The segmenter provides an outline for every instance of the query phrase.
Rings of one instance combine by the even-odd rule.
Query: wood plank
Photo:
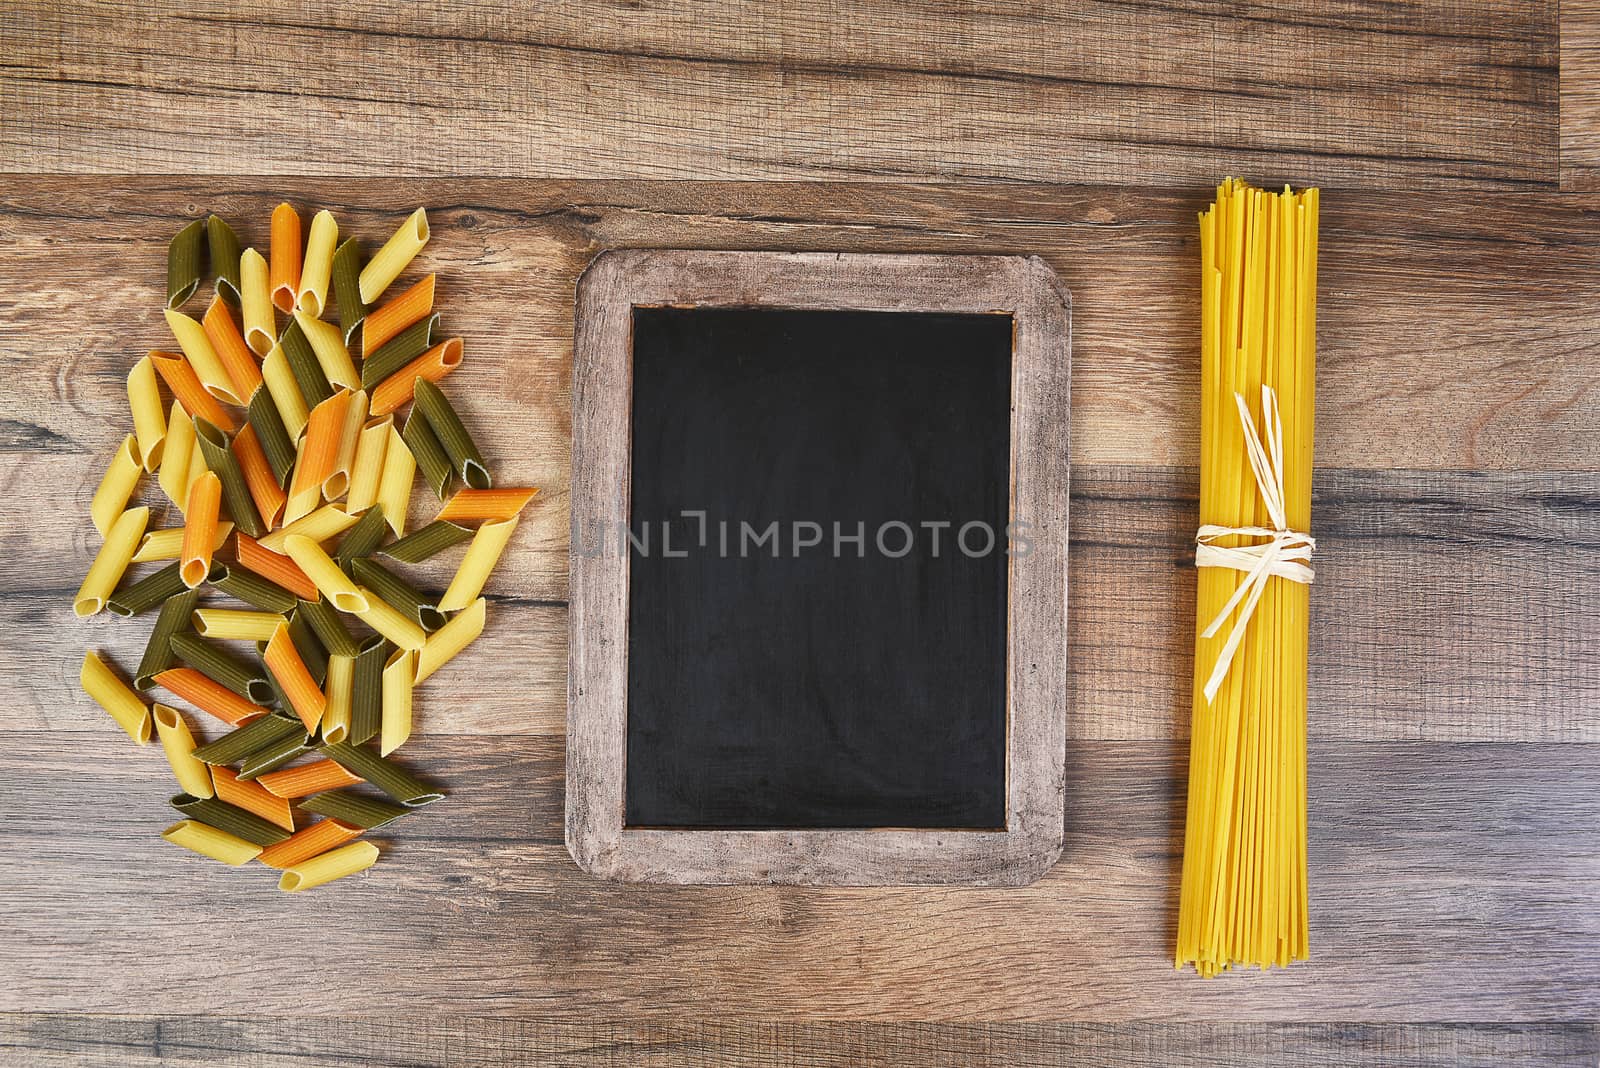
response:
[[[1310,753],[1312,962],[1275,974],[1237,974],[1206,982],[1170,967],[1184,788],[1183,748],[1169,743],[1080,743],[1068,748],[1067,854],[1041,881],[1023,889],[676,887],[600,883],[579,872],[562,846],[562,744],[553,738],[416,739],[404,758],[451,789],[450,799],[377,835],[386,855],[370,874],[316,893],[291,897],[272,890],[273,872],[218,866],[161,842],[170,774],[159,754],[108,734],[64,746],[54,734],[10,734],[0,764],[12,806],[0,828],[0,937],[9,948],[0,1011],[205,1013],[313,1016],[393,1012],[393,985],[367,978],[406,974],[408,1013],[539,1014],[558,1019],[762,1017],[903,1020],[1359,1020],[1374,1023],[1450,1020],[1591,1021],[1600,1013],[1600,915],[1592,906],[1600,856],[1600,746],[1314,742]],[[262,937],[286,927],[319,935]]]
[[[1320,541],[1313,605],[1310,690],[1311,732],[1322,738],[1600,742],[1600,682],[1590,650],[1600,641],[1600,474],[1321,471],[1315,481],[1314,529]],[[1192,534],[1196,520],[1196,475],[1188,469],[1077,466],[1072,473],[1067,727],[1072,738],[1159,740],[1187,735],[1193,648]],[[418,705],[419,730],[449,734],[562,734],[566,693],[565,531],[534,507],[533,521],[519,531],[493,584],[488,637],[425,689]],[[22,524],[0,534],[0,569],[11,591],[0,611],[9,639],[0,649],[0,730],[102,731],[105,717],[75,690],[81,648],[95,647],[130,667],[136,663],[152,620],[70,620],[64,609],[92,551],[93,529],[80,518],[69,557],[51,549]],[[441,587],[451,561],[441,560],[430,576]]]
[[[1600,191],[1600,0],[1563,0],[1560,6],[1560,112],[1561,183],[1564,190]]]
[[[738,1021],[662,1021],[566,1022],[498,1017],[364,1017],[333,1020],[311,1017],[188,1017],[0,1014],[0,1051],[40,1068],[99,1066],[133,1068],[194,1065],[299,1068],[309,1064],[401,1063],[414,1068],[468,1064],[536,1064],[544,1068],[665,1068],[691,1064],[704,1068],[895,1068],[923,1064],[1029,1068],[1167,1068],[1173,1064],[1202,1063],[1220,1068],[1354,1068],[1365,1065],[1416,1068],[1497,1068],[1509,1064],[1538,1064],[1547,1068],[1590,1068],[1600,1054],[1600,1038],[1593,1023],[1379,1025],[1331,1023],[1295,1025],[1137,1022],[1113,1026],[1093,1023],[982,1024]]]
[[[6,6],[0,26],[9,47],[0,89],[5,170],[368,174],[392,169],[398,143],[411,173],[683,178],[986,178],[1152,184],[1211,181],[1229,172],[1351,187],[1554,187],[1558,177],[1556,2],[1521,0],[1493,5],[1337,3],[1288,18],[1278,6],[1256,1],[1222,10],[1193,2],[1086,3],[1067,15],[1010,4],[980,8],[883,0],[855,5],[844,19],[829,4],[750,8],[707,0],[661,10],[624,3],[540,5],[512,21],[487,0],[455,4],[393,24],[391,7],[363,0],[320,15],[254,1],[140,4],[133,8],[33,2]],[[185,43],[181,75],[170,60],[175,41]]]

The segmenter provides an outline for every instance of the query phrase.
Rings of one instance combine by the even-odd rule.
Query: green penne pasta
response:
[[[341,618],[340,613],[324,600],[313,602],[302,599],[298,601],[295,611],[295,619],[304,621],[310,628],[328,655],[340,655],[353,657],[358,655],[359,647]]]
[[[276,405],[267,389],[258,387],[251,399],[248,408],[248,421],[253,428],[275,478],[280,486],[284,485],[294,465],[296,458],[295,445],[288,434]]]
[[[290,638],[307,669],[318,686],[322,686],[326,678],[328,655],[322,644],[300,611],[297,604],[297,609],[290,617],[288,628]]]
[[[367,558],[359,558],[352,561],[352,576],[356,582],[431,632],[443,626],[447,620],[445,614],[438,609],[438,597],[425,594],[410,583]]]
[[[357,522],[346,532],[333,555],[333,559],[348,573],[350,562],[357,558],[368,556],[378,549],[387,530],[387,522],[381,505],[374,504],[365,511]]]
[[[194,749],[194,756],[207,764],[224,765],[235,763],[281,738],[298,733],[302,737],[306,734],[303,724],[292,712],[276,711],[268,715],[257,718],[214,741]]]
[[[418,408],[414,406],[402,431],[402,439],[413,454],[417,467],[430,487],[441,501],[447,498],[450,484],[453,476],[453,465],[427,420],[421,414]]]
[[[203,418],[196,418],[194,422],[196,438],[208,469],[217,474],[221,482],[223,502],[237,529],[253,537],[260,537],[267,531],[255,507],[254,502],[237,461],[229,445],[229,440],[225,432]]]
[[[382,693],[382,674],[393,647],[381,636],[374,635],[362,644],[353,668],[351,717],[348,741],[352,744],[362,744],[379,734],[381,727]]]
[[[228,223],[219,216],[212,214],[206,221],[211,268],[215,276],[215,293],[237,308],[241,304],[240,288],[241,284],[240,273],[241,246],[236,234]]]
[[[340,820],[342,822],[367,829],[379,827],[409,813],[414,809],[343,790],[335,790],[314,795],[299,802],[297,806],[301,810]]]
[[[178,633],[171,638],[171,647],[177,657],[199,672],[237,694],[256,704],[267,705],[273,700],[274,695],[266,670],[258,665],[249,665],[223,650],[220,645],[207,641],[193,633]]]
[[[322,753],[406,807],[419,807],[442,799],[444,794],[428,785],[400,766],[370,750],[343,743],[323,745]]]
[[[192,615],[199,598],[199,589],[187,589],[165,600],[152,630],[135,676],[135,687],[146,691],[154,685],[154,677],[171,666],[175,656],[170,643],[175,636],[190,629],[192,625]]]
[[[397,334],[363,361],[361,371],[362,384],[365,389],[371,390],[427,350],[440,315],[433,313]]]
[[[296,599],[294,595],[266,579],[236,564],[226,564],[218,562],[214,564],[207,581],[218,590],[262,610],[286,614],[295,607]]]
[[[170,598],[188,589],[180,574],[181,562],[174,562],[118,591],[107,601],[106,606],[109,611],[120,617],[132,617],[164,603]]]
[[[170,805],[186,816],[258,845],[269,846],[286,840],[292,833],[251,812],[215,798],[199,798],[184,792],[171,798]]]
[[[402,563],[417,564],[450,547],[472,538],[474,534],[473,530],[445,520],[437,520],[377,551]]]
[[[267,744],[245,756],[239,767],[237,777],[242,781],[249,781],[285,765],[313,747],[312,738],[303,732],[303,725],[300,732],[286,735]]]
[[[492,480],[481,454],[458,415],[440,388],[428,379],[418,377],[415,386],[414,395],[416,410],[421,411],[450,460],[453,472],[470,488],[481,490],[491,488]]]
[[[346,346],[350,345],[355,334],[361,325],[369,309],[360,297],[359,276],[362,265],[361,249],[356,239],[349,238],[339,245],[332,261],[331,280],[335,294],[343,336]]]
[[[278,340],[291,372],[300,390],[308,410],[332,396],[334,391],[301,328],[297,320],[291,319]]]
[[[181,229],[169,244],[167,274],[167,309],[176,309],[188,300],[198,289],[202,274],[203,242],[206,232],[206,224],[198,219]]]

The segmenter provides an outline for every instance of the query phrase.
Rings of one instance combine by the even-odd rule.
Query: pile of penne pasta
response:
[[[486,622],[485,584],[535,490],[494,488],[482,455],[438,383],[463,361],[461,338],[439,338],[433,274],[383,299],[430,238],[426,213],[418,208],[368,261],[327,210],[316,213],[304,238],[299,213],[285,203],[272,212],[268,257],[241,245],[231,226],[216,214],[183,228],[169,246],[166,314],[178,351],[152,350],[134,366],[127,383],[133,424],[92,497],[91,519],[103,540],[73,605],[76,615],[155,616],[142,661],[126,678],[92,650],[83,659],[81,686],[140,745],[158,736],[181,792],[170,803],[184,818],[162,834],[168,841],[236,867],[254,859],[281,872],[280,890],[305,890],[371,867],[379,850],[362,835],[444,796],[388,757],[411,736],[413,690],[476,639]],[[465,542],[468,546],[442,595],[421,589],[400,571]],[[432,523],[406,531],[417,472],[441,504]],[[230,731],[204,741],[179,708],[146,697],[152,690],[216,719]],[[207,260],[215,291],[199,320],[183,311],[205,281]],[[147,474],[167,500],[145,507],[134,499]],[[152,528],[152,514],[180,521]]]

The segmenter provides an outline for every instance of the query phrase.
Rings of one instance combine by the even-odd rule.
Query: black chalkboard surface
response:
[[[673,828],[1002,828],[1006,825],[1007,587],[1013,316],[1007,314],[636,306],[632,311],[631,463],[625,797],[625,826]]]

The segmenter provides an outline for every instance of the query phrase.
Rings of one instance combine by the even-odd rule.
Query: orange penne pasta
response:
[[[442,508],[436,518],[456,522],[480,520],[497,520],[508,519],[518,514],[522,509],[539,491],[535,488],[502,488],[486,490],[461,489]]]
[[[316,683],[300,656],[290,637],[287,624],[280,625],[269,642],[263,657],[263,662],[310,733],[316,733],[326,708],[326,696]]]
[[[172,668],[154,675],[157,684],[197,708],[221,720],[231,726],[237,726],[266,714],[269,710],[246,699],[192,668]]]
[[[257,780],[264,789],[282,798],[298,798],[363,782],[361,778],[331,759],[324,759],[294,767],[286,768],[261,775]]]
[[[306,600],[317,600],[320,595],[315,585],[307,575],[288,557],[263,548],[254,538],[240,532],[235,535],[235,558],[241,566]]]
[[[294,470],[289,491],[290,501],[304,496],[313,501],[311,508],[320,503],[322,485],[334,470],[342,442],[352,394],[342,390],[316,406],[309,414],[303,448]],[[290,521],[300,516],[290,515]]]
[[[211,471],[205,471],[189,486],[186,504],[183,541],[180,556],[180,575],[185,585],[192,590],[199,587],[209,573],[219,517],[221,497],[221,483],[219,477]]]
[[[362,325],[362,354],[365,359],[379,349],[383,344],[426,316],[431,312],[434,299],[435,275],[431,274],[417,282],[403,293],[368,313]]]
[[[247,422],[234,438],[231,447],[260,516],[269,529],[277,526],[283,514],[286,496],[273,474],[253,426]]]
[[[330,818],[321,820],[299,831],[289,838],[263,850],[255,859],[272,868],[284,869],[310,859],[339,846],[361,835],[362,829]]]
[[[375,387],[370,394],[370,415],[377,416],[390,414],[412,399],[417,379],[423,378],[436,383],[462,364],[463,342],[461,338],[451,338],[432,347]]]
[[[280,203],[271,215],[270,238],[269,285],[273,304],[283,313],[291,314],[295,307],[303,259],[302,226],[300,217],[288,203]]]
[[[210,769],[217,799],[250,812],[291,832],[295,830],[293,810],[288,800],[271,793],[252,781],[238,779],[236,773],[225,766],[217,765]]]
[[[151,349],[148,355],[177,401],[191,417],[204,418],[226,432],[231,433],[237,428],[234,420],[210,393],[205,390],[187,359],[180,354]]]
[[[227,305],[220,296],[215,296],[207,310],[202,323],[204,332],[217,354],[235,389],[236,395],[247,402],[263,381],[258,364],[233,319]]]

